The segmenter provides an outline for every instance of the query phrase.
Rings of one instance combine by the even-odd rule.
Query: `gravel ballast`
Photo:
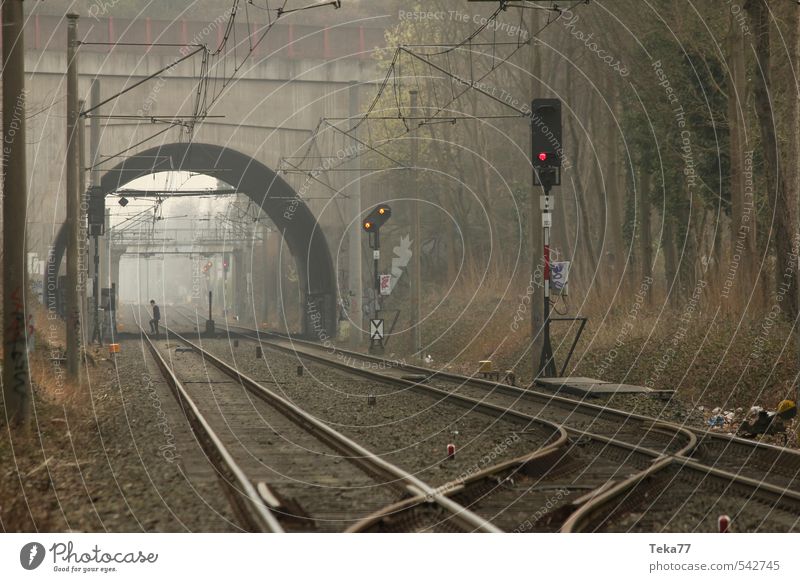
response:
[[[105,348],[92,348],[85,371],[86,378],[80,392],[66,402],[57,404],[44,394],[37,394],[36,416],[28,438],[16,440],[14,453],[7,449],[3,451],[4,458],[13,456],[23,478],[25,497],[13,489],[15,464],[3,462],[4,493],[0,489],[0,515],[5,531],[179,532],[186,531],[222,532],[239,530],[213,473],[194,440],[176,402],[143,352],[143,346],[138,339],[122,339],[120,352],[113,361]]]
[[[521,422],[499,419],[452,404],[442,403],[413,391],[369,380],[272,350],[263,349],[264,358],[256,358],[254,341],[239,339],[238,347],[229,339],[203,339],[202,346],[214,354],[233,364],[240,370],[364,446],[434,486],[440,485],[478,467],[482,469],[505,460],[518,457],[540,448],[551,433],[537,425],[526,426]],[[456,459],[447,458],[447,444],[456,445]],[[303,366],[302,377],[297,374],[298,364]],[[374,404],[370,404],[370,395],[374,396]]]

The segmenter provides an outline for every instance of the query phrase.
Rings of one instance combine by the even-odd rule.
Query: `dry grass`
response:
[[[55,531],[64,528],[52,504],[52,477],[60,471],[58,465],[43,452],[43,438],[66,451],[75,447],[75,438],[81,438],[66,429],[85,425],[91,418],[88,406],[84,406],[88,398],[86,391],[66,381],[65,368],[58,358],[64,352],[65,338],[64,322],[59,319],[49,319],[47,311],[39,304],[27,306],[33,317],[36,332],[36,346],[29,359],[32,388],[32,401],[29,425],[23,430],[9,431],[8,426],[2,425],[3,436],[0,440],[0,528],[4,531]],[[4,419],[6,412],[0,411]]]
[[[593,302],[594,311],[566,374],[587,376],[662,389],[674,389],[688,403],[729,408],[759,405],[772,408],[782,399],[793,394],[797,364],[790,324],[780,318],[773,323],[764,315],[755,315],[740,321],[736,318],[709,315],[698,309],[688,314],[685,307],[658,311],[642,308],[630,317],[631,299],[627,295],[625,307],[608,307],[597,301]],[[480,286],[461,285],[438,303],[442,293],[428,293],[425,310],[435,310],[424,324],[424,339],[431,344],[430,352],[438,365],[449,364],[454,370],[473,371],[481,359],[491,358],[498,369],[513,369],[522,380],[531,379],[533,358],[530,353],[530,303],[525,301],[525,283],[517,281],[506,291],[507,282],[496,276],[487,280]],[[557,362],[563,362],[577,328],[574,324],[558,323],[553,326],[553,340]]]
[[[680,313],[669,312],[660,316],[648,315],[620,342],[620,325],[609,324],[593,338],[591,345],[586,345],[574,373],[664,389],[675,389],[684,400],[709,407],[735,408],[756,405],[773,408],[784,398],[794,398],[797,367],[795,342],[791,332],[791,325],[784,321],[778,321],[765,332],[763,317],[740,321],[704,316],[684,327],[679,321]]]

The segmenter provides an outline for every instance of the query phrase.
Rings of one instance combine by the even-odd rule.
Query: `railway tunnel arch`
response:
[[[252,157],[227,147],[210,144],[189,142],[165,144],[134,154],[102,175],[100,187],[105,196],[114,193],[133,180],[153,174],[170,171],[196,172],[221,180],[249,198],[267,214],[282,235],[295,261],[302,296],[301,309],[302,334],[313,339],[323,331],[332,338],[336,332],[336,276],[327,241],[314,215],[295,190],[271,169]],[[58,274],[65,254],[67,238],[66,225],[62,224],[53,243],[45,272],[45,292],[48,305],[54,302],[58,289]],[[318,313],[322,316],[315,324],[312,319]]]

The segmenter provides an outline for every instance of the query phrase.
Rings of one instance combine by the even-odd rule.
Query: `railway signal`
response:
[[[531,107],[531,155],[534,174],[534,184],[543,186],[546,195],[552,186],[560,184],[560,174],[562,151],[562,136],[561,103],[559,99],[533,99]]]
[[[93,184],[88,191],[88,201],[87,222],[89,230],[89,235],[93,237],[94,249],[93,257],[92,294],[92,311],[93,319],[92,342],[96,341],[102,345],[102,333],[99,313],[100,291],[100,264],[99,237],[105,233],[105,194],[99,186]],[[93,85],[93,90],[97,85]],[[91,119],[94,124],[95,119]]]
[[[88,192],[88,206],[87,219],[90,236],[103,236],[105,228],[105,194],[100,186],[91,186]]]
[[[543,244],[544,328],[542,349],[537,369],[539,377],[553,377],[557,375],[550,336],[551,315],[550,293],[552,278],[550,247],[550,229],[552,225],[552,214],[554,199],[550,195],[551,186],[560,184],[561,157],[563,152],[562,141],[561,105],[560,99],[541,99],[532,100],[531,111],[531,159],[534,185],[541,185],[543,192],[541,203],[542,216]]]
[[[363,229],[369,233],[377,233],[383,225],[391,216],[391,209],[387,204],[382,204],[375,207],[364,220],[362,224]]]
[[[382,353],[384,346],[384,340],[382,327],[384,322],[377,317],[380,310],[380,302],[381,276],[379,270],[380,248],[380,229],[391,216],[391,207],[386,204],[378,204],[368,215],[362,222],[363,230],[369,234],[369,245],[373,252],[373,263],[374,267],[373,280],[374,286],[373,321],[380,321],[381,333],[377,334],[370,333],[370,353]]]

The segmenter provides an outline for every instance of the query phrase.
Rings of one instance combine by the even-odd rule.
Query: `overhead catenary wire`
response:
[[[240,0],[232,0],[222,38],[213,51],[201,43],[105,43],[84,42],[85,45],[122,46],[135,46],[194,47],[192,51],[184,55],[165,66],[81,113],[85,117],[100,107],[118,99],[123,95],[149,81],[174,69],[178,65],[202,52],[202,57],[195,94],[192,114],[188,116],[142,116],[152,123],[166,123],[171,127],[182,127],[189,136],[194,132],[197,122],[209,118],[208,112],[223,96],[227,88],[236,78],[239,72],[278,20],[280,13],[275,17],[269,16],[267,25],[259,31],[259,35],[254,43],[251,37],[249,15],[246,9],[249,49],[240,63],[238,59],[236,33],[237,16],[240,12]],[[106,156],[96,166],[117,158],[159,136],[167,131],[163,130],[114,155]],[[226,51],[231,38],[233,38],[234,68],[229,76],[228,68]],[[219,60],[222,60],[222,80],[216,73],[211,86],[212,72],[219,73]],[[279,10],[284,10],[289,0],[284,0]],[[179,138],[183,140],[183,132]],[[252,1],[246,4],[254,5]]]
[[[388,155],[380,152],[370,145],[363,141],[353,136],[348,132],[339,128],[333,124],[326,121],[326,125],[330,127],[335,131],[339,132],[343,135],[347,136],[351,139],[362,145],[368,149],[377,153],[388,160],[402,167],[405,167],[405,165]]]
[[[229,85],[236,81],[238,74],[262,43],[269,33],[280,20],[285,15],[299,11],[330,6],[331,2],[311,5],[296,9],[287,9],[288,0],[284,0],[279,8],[273,9],[268,6],[264,9],[268,12],[275,11],[276,17],[268,19],[267,23],[256,31],[257,38],[253,39],[249,12],[246,6],[254,6],[253,2],[245,2],[245,25],[247,29],[247,52],[239,61],[236,20],[241,11],[240,6],[240,0],[233,0],[229,18],[222,38],[216,50],[209,55],[206,75],[210,75],[212,71],[218,71],[221,58],[223,70],[222,80],[215,76],[211,95],[204,94],[201,100],[203,104],[201,112],[205,113],[221,99]],[[233,70],[227,75],[228,56],[225,52],[231,37],[233,41]],[[203,86],[208,87],[210,81],[206,79]],[[212,58],[217,59],[212,64]]]
[[[524,46],[530,44],[531,40],[539,35],[548,27],[559,19],[563,11],[558,8],[556,18],[547,22],[524,42],[520,42],[515,49],[494,65],[476,81],[471,70],[471,79],[469,83],[442,67],[433,64],[431,60],[426,58],[433,55],[427,53],[423,56],[403,46],[397,47],[413,57],[427,63],[449,77],[466,85],[465,89],[456,95],[443,107],[438,107],[429,120],[421,122],[419,126],[427,124],[440,113],[449,107],[470,89],[474,89],[507,107],[512,109],[524,116],[530,116],[530,110],[522,109],[495,96],[475,85],[480,83],[500,66],[507,62]],[[585,0],[577,0],[568,8],[569,12],[578,5],[585,2]],[[472,58],[472,50],[469,57]]]
[[[91,107],[82,111],[80,115],[84,117],[89,113],[112,101],[113,101],[139,86],[159,76],[163,73],[173,68],[182,62],[196,55],[198,52],[205,51],[204,45],[191,45],[196,47],[194,50],[179,58],[164,67],[153,73],[148,75],[111,96],[103,100]]]
[[[375,98],[368,109],[361,117],[358,123],[362,123],[370,116],[371,112],[380,100],[388,85],[389,77],[395,69],[401,52],[427,62],[426,57],[436,56],[440,54],[448,54],[470,43],[482,31],[503,11],[501,7],[494,11],[479,27],[463,40],[450,45],[441,44],[449,48],[438,53],[422,53],[412,50],[412,45],[401,45],[396,48],[385,79],[379,87]],[[541,28],[532,34],[528,34],[528,40],[509,44],[516,47],[511,53],[501,60],[500,65],[495,65],[476,82],[479,82],[500,66],[506,62],[524,46],[530,45],[531,39],[538,36],[554,22],[556,22],[564,10],[554,6],[553,11],[557,12],[558,16],[544,24]],[[566,10],[570,11],[580,4],[585,3],[585,0],[577,0]],[[462,91],[443,108],[447,108],[466,91]],[[492,45],[499,46],[498,43],[480,43],[481,46]],[[445,68],[439,69],[446,74],[451,75]],[[475,51],[469,51],[471,55]],[[357,129],[357,123],[353,129]]]
[[[472,33],[460,42],[450,44],[438,43],[447,50],[430,53],[422,53],[412,50],[412,45],[396,46],[384,78],[368,108],[348,130],[339,130],[353,139],[352,133],[365,123],[371,119],[386,121],[396,120],[404,123],[404,131],[364,150],[329,168],[333,170],[342,165],[371,152],[382,154],[379,150],[424,126],[441,122],[454,122],[452,117],[439,117],[443,112],[451,110],[452,105],[470,90],[477,90],[484,95],[516,112],[512,117],[526,117],[531,115],[530,110],[518,107],[482,89],[478,85],[488,76],[506,63],[524,47],[560,18],[563,12],[571,11],[580,4],[585,4],[586,0],[577,0],[565,10],[554,4],[546,10],[557,13],[556,18],[550,19],[533,34],[529,34],[527,40],[513,43],[478,43],[472,45],[472,41],[502,12],[502,7],[494,12]],[[490,69],[476,79],[472,71],[469,83],[443,66],[433,66],[452,80],[462,83],[465,87],[459,92],[453,90],[450,100],[443,105],[437,105],[432,114],[425,116],[410,127],[405,121],[410,118],[403,115],[396,92],[394,96],[399,116],[395,118],[384,115],[373,117],[373,113],[384,96],[387,88],[391,86],[395,92],[399,91],[399,85],[394,77],[401,66],[401,57],[404,53],[412,58],[412,70],[414,59],[431,64],[429,57],[445,54],[448,62],[452,53],[466,45],[470,45],[470,59],[474,52],[471,46],[501,46],[515,46],[509,54],[493,63]],[[416,73],[412,75],[419,91],[419,77]],[[469,119],[484,119],[482,115],[464,116]],[[487,56],[494,56],[484,53],[478,53]],[[312,136],[315,140],[319,133]],[[511,7],[523,7],[507,5]]]
[[[467,37],[461,41],[445,48],[441,51],[432,54],[431,56],[448,53],[454,51],[471,42],[493,22],[494,22],[499,14],[505,10],[502,2],[499,7]]]
[[[121,156],[126,153],[135,149],[147,142],[165,133],[175,126],[170,125],[148,137],[112,155],[102,157],[104,158],[86,169],[90,171],[96,169],[111,160]]]

